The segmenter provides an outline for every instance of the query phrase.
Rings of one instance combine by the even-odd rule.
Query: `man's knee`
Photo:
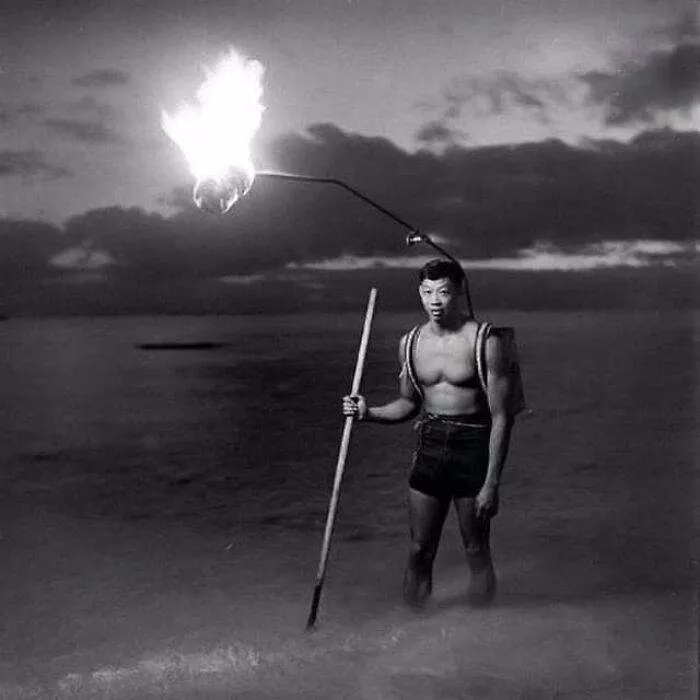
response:
[[[488,541],[482,538],[472,537],[465,544],[465,549],[467,557],[472,558],[481,558],[489,555],[490,550]]]

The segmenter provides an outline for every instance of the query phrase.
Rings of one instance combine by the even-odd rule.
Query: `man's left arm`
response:
[[[502,341],[495,333],[487,337],[485,350],[487,377],[487,396],[491,419],[491,428],[489,442],[489,459],[487,473],[484,484],[477,498],[477,511],[482,515],[492,517],[498,511],[498,490],[509,447],[514,418],[508,409],[508,400],[512,388],[507,359]]]

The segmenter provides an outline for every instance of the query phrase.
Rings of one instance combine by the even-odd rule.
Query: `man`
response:
[[[403,589],[404,600],[412,607],[423,607],[432,591],[432,570],[450,500],[455,505],[470,574],[468,598],[472,604],[489,603],[495,594],[496,580],[490,549],[490,520],[498,512],[500,483],[514,419],[508,407],[511,384],[503,343],[497,335],[489,335],[485,341],[486,391],[482,390],[475,357],[476,336],[479,324],[459,307],[465,276],[458,263],[452,261],[431,260],[419,272],[419,295],[428,319],[426,323],[401,338],[398,352],[402,369],[399,379],[399,397],[385,405],[369,407],[362,395],[343,397],[343,413],[364,422],[401,423],[423,413],[416,425],[418,439],[409,481],[409,519],[411,543]]]

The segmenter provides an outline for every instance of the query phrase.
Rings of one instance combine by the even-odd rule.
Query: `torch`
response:
[[[251,158],[251,143],[260,126],[264,107],[261,103],[263,66],[258,61],[246,59],[232,50],[207,77],[196,93],[197,105],[184,105],[174,116],[163,112],[162,125],[164,130],[180,147],[196,181],[193,191],[194,202],[201,210],[214,214],[225,215],[251,188],[256,177],[304,182],[339,187],[407,230],[406,245],[424,243],[462,267],[457,260],[428,236],[399,216],[354,187],[339,179],[281,172],[256,171]],[[321,593],[344,465],[347,454],[353,418],[347,418],[343,432],[319,566],[307,628],[314,626]],[[351,393],[358,393],[377,292],[373,288],[370,295]],[[462,276],[469,312],[474,315],[466,276]]]
[[[207,77],[196,93],[197,105],[185,104],[174,116],[163,112],[162,127],[181,149],[196,180],[193,192],[194,203],[202,210],[214,214],[225,214],[250,190],[256,177],[312,183],[339,187],[401,226],[407,231],[406,244],[410,246],[420,243],[428,245],[441,255],[461,266],[458,260],[426,234],[358,189],[339,179],[291,173],[256,171],[252,160],[251,143],[260,126],[265,108],[261,103],[264,68],[260,62],[247,59],[232,50],[214,69],[207,72]],[[467,277],[463,275],[465,296],[470,314],[474,315]]]

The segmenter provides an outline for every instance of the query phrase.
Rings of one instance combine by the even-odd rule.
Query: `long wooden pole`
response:
[[[341,483],[349,447],[350,438],[354,420],[354,416],[347,416],[345,420],[338,457],[332,493],[329,506],[319,563],[310,611],[306,626],[307,630],[312,628],[315,624],[326,572],[326,568],[335,518],[339,499]],[[377,289],[372,287],[369,297],[355,370],[352,382],[351,395],[359,393],[377,294]]]

